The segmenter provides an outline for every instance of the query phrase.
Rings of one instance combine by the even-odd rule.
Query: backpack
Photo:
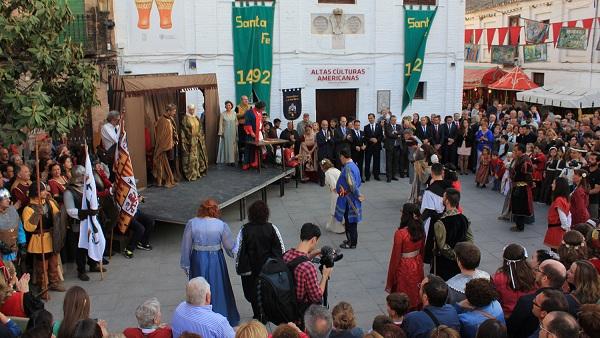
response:
[[[296,297],[294,271],[298,265],[309,260],[307,256],[299,256],[286,264],[282,258],[268,258],[262,267],[261,271],[257,279],[257,301],[260,311],[260,318],[261,322],[265,323],[269,321],[277,325],[296,321],[301,318],[303,311],[297,302]]]

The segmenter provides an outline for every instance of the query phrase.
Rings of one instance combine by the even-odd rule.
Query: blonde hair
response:
[[[455,330],[445,325],[439,325],[430,332],[430,337],[433,338],[459,338],[461,337],[459,333]]]
[[[268,338],[268,332],[263,324],[256,320],[251,320],[251,321],[241,324],[236,331],[235,338]]]
[[[321,167],[323,172],[325,172],[329,169],[335,166],[333,164],[330,160],[326,158],[320,161],[320,163]]]
[[[356,323],[354,314],[352,306],[346,302],[340,302],[334,307],[332,311],[333,325],[336,329],[345,330],[351,329],[355,327]]]

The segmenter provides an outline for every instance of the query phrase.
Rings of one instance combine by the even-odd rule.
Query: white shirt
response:
[[[110,123],[106,122],[103,126],[101,130],[101,137],[103,146],[106,151],[116,143],[118,142],[119,132],[119,126],[115,126]]]

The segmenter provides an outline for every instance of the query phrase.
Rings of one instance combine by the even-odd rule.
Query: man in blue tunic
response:
[[[340,161],[343,167],[336,185],[336,189],[338,194],[335,213],[335,218],[340,222],[344,219],[346,226],[345,225],[347,239],[339,246],[344,249],[355,249],[357,244],[358,234],[357,229],[357,225],[362,219],[362,208],[361,204],[364,198],[360,193],[361,179],[361,175],[358,166],[352,160],[349,150],[342,149],[340,152]]]

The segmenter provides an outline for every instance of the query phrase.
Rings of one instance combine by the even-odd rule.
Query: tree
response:
[[[27,132],[36,129],[42,129],[54,136],[58,136],[84,124],[86,115],[90,108],[97,104],[95,84],[99,78],[98,72],[94,65],[85,61],[82,46],[72,42],[70,38],[61,38],[66,25],[74,19],[64,1],[56,0],[0,0],[0,143],[18,143],[26,139]]]

